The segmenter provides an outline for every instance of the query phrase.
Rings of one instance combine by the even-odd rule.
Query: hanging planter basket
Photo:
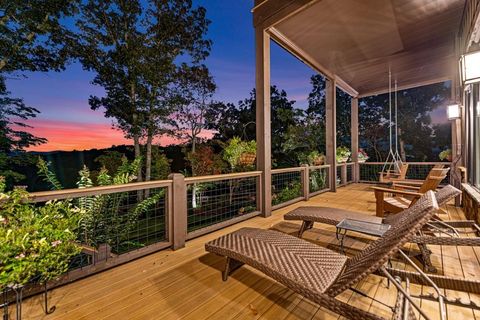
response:
[[[254,153],[242,153],[239,159],[239,164],[242,165],[246,166],[249,165],[253,165],[255,162],[256,158],[256,154]]]
[[[313,164],[316,166],[320,166],[324,164],[325,162],[325,157],[321,156],[323,157],[318,157],[314,159]]]

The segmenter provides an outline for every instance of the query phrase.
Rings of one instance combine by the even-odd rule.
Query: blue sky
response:
[[[79,63],[72,63],[62,72],[34,73],[28,74],[28,78],[8,81],[9,90],[17,97],[22,97],[28,105],[36,107],[41,113],[36,120],[31,122],[38,134],[49,139],[49,144],[42,146],[41,150],[81,148],[93,143],[92,147],[107,147],[111,138],[117,143],[122,143],[121,134],[115,130],[107,131],[105,127],[102,134],[109,133],[101,143],[96,136],[88,137],[93,130],[98,131],[99,126],[111,126],[111,119],[106,119],[101,111],[91,111],[88,104],[88,97],[92,94],[99,95],[103,92],[102,88],[90,84],[95,74],[83,70]],[[207,10],[207,16],[211,21],[208,36],[213,42],[212,51],[206,62],[216,82],[218,88],[214,98],[218,100],[235,103],[247,97],[254,86],[255,68],[254,31],[251,12],[253,1],[249,0],[194,0],[194,4],[204,6]],[[272,83],[287,91],[291,99],[296,100],[298,107],[304,107],[310,86],[309,78],[315,72],[272,42],[271,57],[271,73]],[[58,135],[69,136],[72,141],[66,144],[60,143]],[[81,142],[76,143],[76,137],[80,136],[79,129],[84,137]],[[51,131],[52,127],[59,129]]]

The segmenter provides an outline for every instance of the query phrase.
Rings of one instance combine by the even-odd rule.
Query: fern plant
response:
[[[59,190],[63,189],[63,187],[59,181],[54,173],[49,168],[51,164],[50,162],[46,162],[43,158],[39,157],[38,156],[37,167],[37,172],[39,176],[43,178],[43,180],[49,184],[51,188],[51,190]]]

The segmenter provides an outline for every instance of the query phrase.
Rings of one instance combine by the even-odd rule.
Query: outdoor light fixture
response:
[[[447,107],[447,115],[449,120],[453,120],[461,118],[460,117],[460,105],[458,104],[453,104],[448,106]]]
[[[475,52],[467,53],[462,56],[460,66],[461,64],[461,74],[464,84],[472,83],[480,81],[480,50]]]

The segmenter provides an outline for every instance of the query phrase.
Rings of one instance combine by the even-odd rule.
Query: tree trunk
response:
[[[146,165],[145,174],[145,181],[150,181],[151,179],[151,175],[152,155],[152,150],[153,134],[151,130],[149,130],[146,143],[146,160],[145,167]]]

